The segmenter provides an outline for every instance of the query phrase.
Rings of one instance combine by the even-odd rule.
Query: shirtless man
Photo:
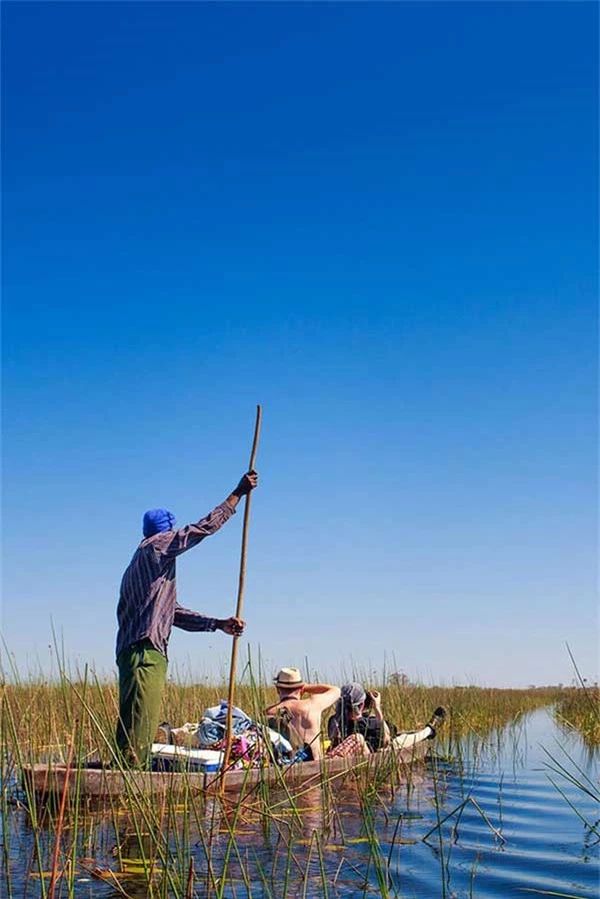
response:
[[[340,697],[340,687],[323,684],[305,684],[298,668],[281,668],[274,681],[279,697],[279,701],[265,710],[270,719],[274,718],[286,723],[289,727],[292,744],[299,743],[303,761],[319,759],[323,755],[320,738],[321,730],[321,718],[323,711],[333,705]]]

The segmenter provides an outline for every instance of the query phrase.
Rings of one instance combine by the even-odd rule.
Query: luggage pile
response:
[[[199,722],[187,722],[181,727],[173,728],[165,721],[159,727],[152,748],[152,770],[168,771],[180,769],[214,771],[219,769],[222,763],[227,736],[227,722],[228,704],[226,700],[221,700],[219,705],[206,709]],[[271,763],[284,764],[292,760],[293,750],[289,741],[278,732],[253,720],[240,708],[232,706],[232,740],[229,759],[229,767],[234,768],[262,767]]]

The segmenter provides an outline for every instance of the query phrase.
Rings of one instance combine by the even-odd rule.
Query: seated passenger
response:
[[[274,681],[279,697],[277,702],[266,709],[269,726],[280,733],[290,741],[295,749],[299,750],[296,756],[297,761],[307,761],[321,758],[323,754],[321,743],[321,718],[323,711],[333,705],[340,696],[340,691],[338,687],[325,684],[305,684],[298,668],[281,668]]]
[[[390,744],[392,738],[397,732],[395,727],[384,720],[381,705],[381,697],[378,691],[366,691],[361,684],[355,682],[344,684],[341,689],[341,695],[336,704],[334,712],[328,723],[328,733],[331,744],[328,756],[367,755]]]

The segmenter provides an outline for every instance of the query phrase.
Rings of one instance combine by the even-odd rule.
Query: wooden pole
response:
[[[232,711],[233,707],[237,656],[238,636],[234,635],[233,640],[230,666],[225,751],[221,771],[223,776],[226,771],[229,763],[232,735]],[[234,616],[241,619],[243,606],[243,597],[245,581],[247,541],[252,491],[246,495],[243,524],[241,552],[236,611]],[[249,467],[250,471],[254,468],[260,432],[262,409],[261,405],[257,405],[254,436]],[[221,781],[221,793],[224,788],[224,780],[222,776]]]

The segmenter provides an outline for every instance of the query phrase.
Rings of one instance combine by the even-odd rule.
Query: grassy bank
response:
[[[560,724],[571,729],[577,730],[589,746],[600,746],[600,690],[597,686],[591,687],[582,686],[576,688],[572,688],[564,691],[559,698],[555,710],[555,715]]]
[[[78,748],[84,754],[99,750],[103,756],[107,753],[117,715],[117,688],[115,682],[100,682],[90,675],[73,682],[64,676],[57,682],[32,679],[2,685],[2,710],[4,739],[16,743],[24,754],[50,751],[73,743],[76,734]],[[519,718],[526,712],[557,702],[563,717],[576,727],[585,725],[587,734],[599,739],[598,722],[593,720],[590,704],[582,701],[576,690],[561,691],[554,688],[519,690],[467,687],[434,687],[367,684],[381,691],[385,716],[402,730],[412,730],[426,722],[435,706],[444,705],[450,714],[441,736],[446,745],[466,735],[484,738],[491,731]],[[168,681],[163,702],[163,718],[175,726],[200,720],[204,709],[217,703],[228,692],[225,684],[206,685],[182,684]],[[276,698],[274,687],[263,683],[244,683],[237,687],[234,701],[252,717],[260,721],[265,707]]]

